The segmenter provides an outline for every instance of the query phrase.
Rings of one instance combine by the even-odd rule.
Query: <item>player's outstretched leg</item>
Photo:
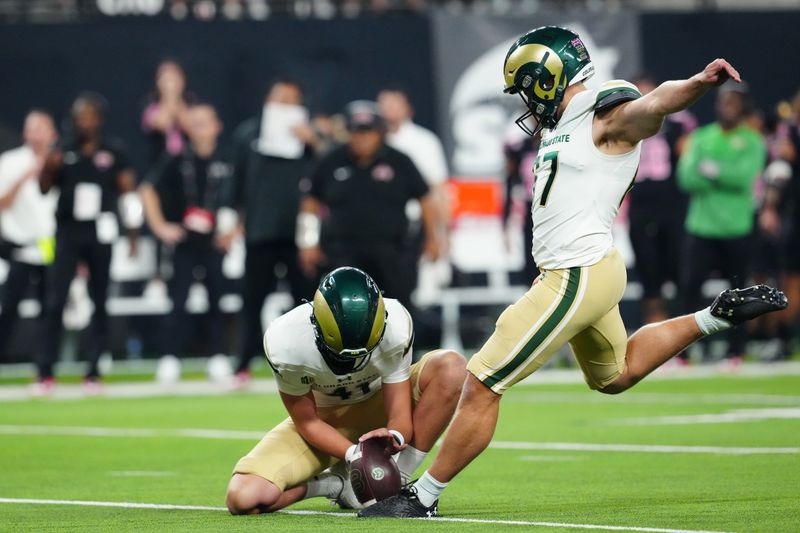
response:
[[[617,379],[598,391],[609,394],[618,394],[632,387],[651,372],[701,338],[728,329],[767,313],[781,310],[787,308],[788,300],[782,291],[763,284],[743,289],[731,289],[721,292],[710,306],[693,314],[645,326],[630,337],[627,347],[625,369]]]

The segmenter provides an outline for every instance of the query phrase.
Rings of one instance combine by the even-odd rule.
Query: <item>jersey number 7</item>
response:
[[[540,179],[539,173],[543,168],[547,162],[550,162],[549,169],[539,204],[542,208],[545,206],[558,170],[558,151],[554,152],[550,152],[542,156],[537,157],[534,164],[534,171],[537,181]]]

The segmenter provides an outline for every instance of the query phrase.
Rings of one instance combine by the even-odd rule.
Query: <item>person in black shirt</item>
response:
[[[312,176],[309,194],[303,200],[298,218],[297,235],[301,266],[310,277],[326,273],[322,269],[332,269],[342,266],[354,266],[367,272],[385,292],[387,297],[396,298],[408,308],[412,289],[406,281],[409,277],[398,271],[404,264],[402,260],[407,251],[408,222],[405,212],[406,202],[411,199],[420,200],[426,238],[424,253],[430,260],[436,260],[441,252],[436,230],[436,211],[426,183],[408,156],[385,144],[385,127],[374,102],[358,101],[350,104],[347,111],[348,126],[351,136],[348,144],[333,151],[320,161]],[[325,217],[319,232],[323,212]]]
[[[168,283],[168,291],[172,304],[172,309],[163,324],[163,353],[174,355],[179,353],[187,336],[188,318],[185,308],[186,300],[194,278],[195,269],[199,266],[205,271],[204,283],[208,293],[210,324],[209,353],[222,353],[222,318],[219,306],[223,283],[222,264],[225,252],[230,248],[232,235],[218,232],[217,213],[225,205],[224,196],[231,171],[230,166],[221,155],[217,140],[223,128],[213,107],[204,104],[191,107],[187,112],[189,146],[178,156],[166,155],[148,175],[140,187],[147,222],[155,236],[165,245],[173,249],[172,258],[173,273]]]
[[[504,232],[507,232],[513,206],[515,200],[522,200],[523,220],[524,264],[522,272],[523,276],[523,284],[530,284],[540,274],[532,254],[532,243],[533,221],[531,216],[534,184],[533,165],[539,149],[540,138],[527,136],[515,127],[513,132],[504,142],[505,165],[506,171],[505,195],[503,207],[503,219]],[[507,248],[511,247],[508,241]]]
[[[763,180],[766,187],[763,202],[759,216],[759,225],[765,239],[776,239],[782,248],[780,252],[773,252],[773,261],[776,255],[782,263],[781,287],[787,295],[790,301],[788,308],[780,313],[778,336],[782,344],[780,357],[788,357],[792,352],[792,344],[800,332],[798,321],[800,314],[800,90],[792,101],[792,115],[782,122],[775,124],[767,138],[768,154],[770,161],[763,174]]]
[[[302,122],[291,128],[290,135],[299,141],[300,149],[295,155],[276,153],[276,147],[265,130],[280,125],[265,119],[265,115],[274,111],[305,114],[302,89],[298,82],[287,78],[276,81],[267,93],[262,113],[248,120],[238,127],[234,135],[234,164],[232,205],[243,220],[246,251],[243,298],[243,343],[241,356],[236,370],[237,380],[243,386],[250,378],[249,368],[252,358],[263,353],[263,330],[261,320],[261,310],[268,295],[276,290],[279,279],[277,271],[283,271],[296,306],[304,299],[310,299],[316,287],[304,274],[297,262],[298,251],[294,241],[295,226],[301,194],[300,187],[301,180],[308,177],[312,167],[318,138],[307,122]]]
[[[88,356],[89,363],[84,383],[88,393],[97,392],[99,372],[97,363],[100,355],[107,349],[107,319],[106,304],[111,256],[111,244],[119,235],[118,204],[121,209],[122,221],[129,231],[130,253],[135,254],[138,221],[135,212],[135,177],[120,143],[105,136],[102,129],[107,105],[101,95],[85,92],[75,100],[71,108],[72,134],[52,150],[48,156],[40,177],[40,188],[44,194],[56,186],[60,192],[56,212],[56,247],[45,311],[45,348],[39,363],[39,381],[53,380],[53,365],[57,359],[63,326],[62,317],[71,284],[79,262],[85,263],[89,270],[88,291],[94,306],[91,328],[92,333]]]

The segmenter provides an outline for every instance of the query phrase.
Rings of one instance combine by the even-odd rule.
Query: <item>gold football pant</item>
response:
[[[496,323],[496,330],[476,355],[469,361],[468,370],[493,391],[500,394],[544,365],[560,347],[569,342],[589,386],[594,389],[602,388],[615,380],[624,371],[627,336],[618,307],[626,285],[626,270],[619,252],[612,248],[600,262],[590,266],[544,271],[526,294],[502,313]]]
[[[234,473],[245,474],[255,474],[271,482],[281,490],[298,485],[337,463],[339,459],[320,452],[309,445],[298,432],[291,418],[287,418],[267,433],[257,445],[245,456],[241,458],[235,466]],[[356,442],[361,435],[377,428],[385,427],[387,419],[383,401],[382,392],[378,392],[363,402],[347,405],[317,408],[318,416],[352,442]],[[414,406],[418,402],[421,394],[419,381],[426,362],[437,352],[429,352],[411,367],[411,381]]]

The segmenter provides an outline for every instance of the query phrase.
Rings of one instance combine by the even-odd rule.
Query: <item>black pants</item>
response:
[[[223,353],[223,319],[219,305],[223,290],[222,264],[224,255],[214,247],[210,239],[191,238],[177,245],[172,254],[173,273],[168,283],[168,293],[173,307],[165,319],[162,331],[162,353],[177,355],[183,349],[191,327],[191,321],[186,309],[186,302],[191,287],[195,280],[195,274],[198,267],[204,270],[203,283],[207,291],[209,304],[208,313],[209,325],[207,339],[207,354]]]
[[[650,213],[661,208],[650,204],[637,209],[631,208],[629,230],[631,242],[636,260],[636,269],[643,288],[643,298],[648,299],[660,297],[663,284],[667,281],[673,281],[678,282],[679,278],[681,249],[684,234],[682,217],[653,217]]]
[[[311,300],[315,287],[312,281],[305,277],[298,265],[298,250],[293,242],[275,241],[247,242],[244,281],[243,308],[243,341],[242,353],[237,372],[247,370],[253,357],[263,354],[263,331],[261,321],[261,311],[266,297],[276,290],[278,282],[276,267],[282,265],[286,270],[286,279],[289,284],[291,293],[296,305],[300,304],[303,299]]]
[[[0,315],[0,360],[8,348],[13,332],[14,327],[19,320],[18,305],[31,285],[36,287],[36,295],[43,309],[45,303],[46,267],[39,265],[33,265],[11,259],[9,263],[8,275],[3,287],[3,294],[0,304],[2,308]],[[40,335],[33,341],[39,343],[44,336]],[[39,353],[41,346],[37,346],[35,353]]]
[[[99,376],[97,364],[99,357],[107,348],[107,317],[106,304],[110,272],[111,244],[99,244],[94,236],[87,232],[72,229],[68,227],[57,231],[55,259],[51,268],[45,310],[45,325],[44,348],[38,365],[40,378],[48,378],[53,376],[53,367],[58,358],[61,339],[63,331],[63,313],[71,283],[75,276],[77,266],[79,262],[85,263],[89,272],[88,293],[95,307],[90,324],[90,335],[87,358],[88,359],[87,378],[95,378]]]
[[[323,247],[328,260],[328,270],[344,266],[351,266],[361,269],[371,276],[384,293],[385,297],[398,299],[407,308],[411,307],[410,297],[413,288],[408,281],[410,276],[402,270],[411,267],[407,263],[408,252],[401,239],[400,241],[366,242],[331,242],[323,243]]]
[[[532,202],[526,202],[525,207],[526,216],[524,217],[525,221],[523,229],[524,257],[524,264],[523,271],[525,278],[525,283],[528,285],[532,284],[534,280],[539,274],[539,270],[532,253],[533,241],[532,242],[533,226],[533,222],[531,214],[532,210]]]
[[[727,279],[732,287],[741,287],[745,284],[750,273],[750,266],[749,256],[752,252],[750,236],[731,239],[710,239],[687,235],[684,248],[684,259],[681,278],[681,296],[684,303],[684,312],[693,313],[708,304],[700,291],[703,284],[710,276],[713,271],[717,271],[723,279]],[[747,338],[745,328],[736,328],[730,331],[730,342],[729,353],[742,355]]]

